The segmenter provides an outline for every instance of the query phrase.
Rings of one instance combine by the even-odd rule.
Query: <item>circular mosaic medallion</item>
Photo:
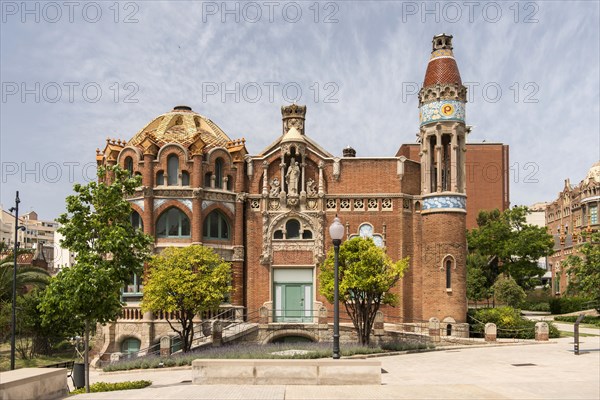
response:
[[[453,115],[455,111],[455,109],[453,105],[448,103],[444,103],[440,108],[440,112],[445,116],[448,117]]]

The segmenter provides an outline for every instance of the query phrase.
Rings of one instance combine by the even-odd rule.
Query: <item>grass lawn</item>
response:
[[[36,356],[32,359],[23,360],[20,357],[17,351],[15,359],[16,368],[39,367],[60,362],[67,361],[76,360],[77,358],[74,350],[67,350],[69,351],[59,352],[52,356]],[[6,371],[10,370],[10,342],[0,344],[0,371]]]
[[[596,329],[600,331],[600,327],[596,325],[580,323],[579,326],[581,328],[587,328]],[[557,321],[552,321],[556,324],[563,324],[574,325],[575,323],[576,322],[561,321],[555,320]]]
[[[561,332],[560,331],[561,337],[574,337],[574,332],[562,331]],[[583,333],[580,332],[579,335],[581,337],[594,337],[599,335]]]

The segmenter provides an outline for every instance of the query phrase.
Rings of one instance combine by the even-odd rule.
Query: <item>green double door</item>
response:
[[[274,276],[274,317],[275,322],[312,322],[313,287],[312,280],[312,269],[303,269],[301,270],[291,270],[275,271]]]

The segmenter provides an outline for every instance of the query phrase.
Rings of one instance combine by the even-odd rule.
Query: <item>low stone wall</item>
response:
[[[192,361],[192,378],[194,384],[229,384],[262,385],[381,385],[381,362],[369,360],[335,360],[331,359],[299,360],[274,359],[270,360],[233,360],[200,359]]]
[[[23,368],[1,373],[0,374],[0,399],[5,400],[30,399],[51,400],[66,397],[68,393],[67,378],[67,369],[63,368]]]

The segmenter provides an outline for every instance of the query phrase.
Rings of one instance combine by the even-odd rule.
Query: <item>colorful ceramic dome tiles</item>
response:
[[[441,196],[433,196],[425,198],[423,202],[422,211],[442,211],[448,209],[461,209],[466,211],[466,197],[459,195],[443,195]]]
[[[459,121],[464,122],[465,118],[465,105],[463,102],[454,100],[444,100],[440,101],[436,101],[421,105],[420,110],[420,125],[438,121]]]

